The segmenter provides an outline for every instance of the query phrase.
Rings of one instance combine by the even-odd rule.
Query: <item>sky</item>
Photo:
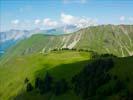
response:
[[[43,29],[47,29],[60,27],[69,25],[73,25],[79,28],[82,28],[87,27],[92,25],[109,24],[133,24],[133,0],[0,0],[0,31],[4,31],[12,29],[19,29],[23,30],[24,29],[28,30],[38,28]]]

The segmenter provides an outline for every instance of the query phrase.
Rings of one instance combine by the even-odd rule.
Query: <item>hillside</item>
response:
[[[87,52],[69,51],[55,51],[48,54],[38,54],[38,53],[27,56],[27,55],[20,57],[15,57],[11,60],[7,62],[2,66],[0,66],[0,76],[2,76],[0,79],[0,97],[2,100],[6,100],[16,98],[16,100],[43,100],[44,97],[47,100],[50,98],[50,100],[82,100],[82,98],[77,96],[76,95],[72,90],[62,95],[58,96],[56,96],[52,94],[52,98],[50,93],[42,95],[35,91],[31,92],[26,92],[26,86],[24,82],[24,81],[27,77],[33,85],[34,87],[34,81],[37,76],[44,78],[46,72],[48,71],[56,80],[64,78],[65,79],[71,84],[71,80],[73,76],[77,74],[89,63],[89,59],[91,58],[91,53]],[[132,68],[133,62],[133,57],[127,57],[125,58],[114,58],[114,67],[109,70],[109,71],[113,76],[115,75],[121,80],[127,84],[126,86],[132,91],[133,89],[132,85],[133,83],[132,79],[133,75],[132,73],[133,67]],[[114,95],[109,98],[112,100],[111,98],[117,98],[118,94]],[[128,79],[131,81],[126,81]],[[17,97],[14,96],[18,95],[17,96]],[[109,84],[111,83],[106,83]],[[115,99],[118,100],[120,99]]]
[[[18,100],[41,100],[44,98],[52,100],[81,100],[82,96],[77,96],[72,90],[68,91],[64,94],[59,96],[56,96],[51,93],[46,94],[42,95],[38,94],[35,90],[30,93],[26,92],[26,86],[23,80],[28,79],[34,87],[34,82],[36,77],[44,77],[47,71],[57,80],[63,78],[67,80],[70,84],[72,86],[71,82],[72,78],[76,75],[82,79],[78,73],[80,73],[84,75],[82,69],[88,64],[91,59],[93,54],[92,51],[99,53],[98,54],[111,53],[115,55],[124,58],[113,58],[114,64],[112,68],[108,70],[111,76],[117,76],[119,80],[123,81],[126,85],[128,89],[132,92],[133,88],[132,85],[133,83],[132,78],[133,76],[132,71],[133,59],[132,55],[133,51],[133,25],[120,25],[116,26],[112,25],[104,25],[100,26],[96,26],[83,29],[78,31],[74,33],[61,35],[49,35],[37,34],[30,37],[21,41],[7,50],[7,51],[0,59],[0,100],[7,100],[16,98]],[[107,85],[107,87],[115,81],[111,81],[98,88],[102,88],[102,91]],[[111,100],[119,97],[119,93],[114,94],[116,95],[111,94],[111,96],[107,99],[111,98]],[[58,49],[64,49],[68,48],[73,50],[59,50]],[[95,69],[96,72],[100,72],[97,70],[98,66]],[[54,49],[58,51],[50,51]],[[76,83],[78,81],[78,80],[74,82]],[[96,57],[98,56],[100,55],[96,55]],[[99,92],[105,92],[101,91]],[[118,100],[120,99],[115,99]]]
[[[95,26],[83,29],[80,30],[74,33],[61,35],[46,35],[40,34],[34,35],[31,37],[20,42],[16,45],[9,49],[5,55],[9,57],[2,57],[4,58],[8,58],[8,59],[13,56],[18,56],[36,53],[36,52],[41,53],[47,52],[53,49],[58,48],[66,48],[73,49],[71,48],[81,49],[85,49],[91,51],[95,51],[99,53],[111,53],[118,56],[124,57],[133,55],[133,25],[103,25],[99,26]]]
[[[59,71],[55,76],[64,77],[68,78],[80,71],[81,68],[82,70],[82,65],[83,67],[89,58],[90,60],[90,54],[87,52],[80,52],[70,51],[72,52],[67,51],[64,51],[60,52],[55,52],[48,54],[38,54],[38,53],[28,56],[27,55],[20,57],[14,57],[12,60],[8,61],[0,67],[0,77],[1,75],[0,82],[0,98],[3,100],[7,100],[13,96],[19,94],[21,90],[22,91],[25,91],[24,82],[25,78],[27,77],[31,80],[29,81],[33,81],[34,77],[39,74],[44,73],[48,70],[54,70],[54,69]],[[64,70],[65,71],[60,71],[62,70]],[[67,74],[68,73],[70,74]]]
[[[0,0],[0,100],[133,100],[133,12],[133,0]]]

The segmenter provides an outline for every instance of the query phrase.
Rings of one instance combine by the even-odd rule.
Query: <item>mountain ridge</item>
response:
[[[7,53],[10,52],[15,53],[18,55],[28,54],[37,52],[39,53],[43,53],[49,51],[53,49],[57,49],[66,48],[72,49],[72,48],[89,50],[90,51],[94,51],[100,53],[110,53],[115,54],[115,55],[124,57],[125,56],[132,56],[133,54],[133,25],[102,25],[100,26],[95,26],[82,29],[73,33],[68,34],[54,35],[48,35],[38,34],[34,35],[29,38],[23,40],[18,43],[7,51]],[[15,50],[12,48],[16,48]]]
[[[113,54],[120,57],[131,56],[133,55],[133,25],[102,25],[98,26],[93,26],[79,30],[75,32],[68,34],[64,34],[56,35],[37,33],[28,38],[26,38],[17,43],[6,51],[0,59],[1,64],[2,63],[4,63],[8,60],[12,59],[12,57],[18,56],[22,56],[37,53],[45,53],[49,52],[54,49],[60,49],[64,48],[82,50],[92,51],[102,54],[108,53]]]
[[[57,35],[51,35],[37,34],[33,35],[29,38],[25,38],[24,40],[20,41],[10,48],[9,47],[7,51],[0,59],[0,76],[2,76],[0,79],[0,98],[7,100],[14,98],[18,99],[18,100],[22,99],[33,100],[36,98],[40,100],[47,99],[47,95],[41,95],[31,90],[31,94],[25,91],[25,86],[24,81],[28,76],[28,78],[33,86],[33,82],[36,75],[44,76],[43,74],[47,71],[52,71],[54,77],[60,78],[64,78],[66,79],[72,77],[75,72],[78,72],[89,63],[91,59],[95,61],[95,57],[99,57],[101,54],[110,53],[104,56],[106,57],[110,56],[111,53],[116,55],[114,61],[115,66],[110,70],[113,76],[117,77],[125,83],[127,87],[132,89],[132,62],[133,55],[129,53],[133,51],[132,41],[133,39],[133,26],[117,26],[107,25],[105,26],[98,26],[82,29],[78,31],[71,34]],[[66,100],[69,95],[70,100],[74,97],[77,100],[78,96],[68,91],[68,92],[63,95],[59,96],[54,96],[53,100],[59,100],[59,98],[62,100]],[[108,84],[103,85],[102,89],[106,89],[103,87],[110,86],[110,82],[106,83]],[[111,96],[114,100],[115,96],[119,97],[119,93]],[[101,65],[100,70],[104,71],[103,67]],[[99,72],[97,65],[95,71]],[[111,86],[106,90],[110,91]],[[126,82],[127,78],[131,81]],[[83,100],[80,97],[79,100]],[[122,93],[126,93],[125,91]],[[93,70],[92,73],[93,75]],[[124,74],[127,73],[129,74]],[[103,92],[105,91],[100,91]],[[54,94],[49,94],[52,95]]]

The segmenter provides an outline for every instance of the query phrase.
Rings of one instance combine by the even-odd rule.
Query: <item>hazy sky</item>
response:
[[[87,26],[91,25],[104,24],[133,24],[133,0],[0,0],[0,31],[12,29],[26,29],[43,28],[41,29],[54,28],[59,27],[65,25],[74,25],[81,28]]]

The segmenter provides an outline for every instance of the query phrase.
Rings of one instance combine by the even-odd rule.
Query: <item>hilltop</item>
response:
[[[18,100],[41,100],[44,98],[48,98],[52,96],[52,100],[78,100],[82,100],[82,91],[81,96],[77,96],[73,91],[73,88],[68,91],[62,95],[56,96],[52,93],[45,94],[41,95],[35,92],[36,90],[31,91],[30,93],[26,92],[26,85],[23,81],[28,79],[34,88],[36,77],[40,77],[43,78],[48,71],[55,79],[55,80],[59,80],[63,78],[69,82],[70,82],[70,86],[74,86],[71,83],[72,78],[76,75],[80,79],[82,79],[79,74],[79,73],[84,76],[84,72],[83,69],[86,68],[89,70],[93,70],[98,73],[102,73],[101,79],[109,73],[111,78],[115,77],[116,81],[109,80],[106,84],[101,85],[94,90],[99,92],[97,93],[104,93],[104,91],[100,91],[100,89],[108,91],[114,88],[115,84],[120,81],[125,84],[127,91],[132,93],[133,88],[132,85],[133,84],[132,77],[133,77],[132,72],[133,59],[132,54],[133,48],[132,44],[133,40],[133,25],[103,25],[99,26],[95,26],[86,28],[70,34],[56,35],[51,35],[37,34],[23,40],[19,42],[15,45],[8,49],[6,53],[0,58],[0,98],[7,100],[16,98]],[[112,59],[114,63],[114,65],[110,67],[107,71],[105,75],[102,72],[109,66],[102,67],[96,64],[97,66],[94,65],[98,62],[96,58],[103,54],[107,53],[110,55],[114,55]],[[122,92],[126,98],[128,93],[122,89],[118,91],[112,91],[108,99],[116,98],[116,100],[121,97]],[[91,66],[91,60],[94,60],[94,63],[92,61],[92,65],[95,69],[87,67],[85,66]],[[76,84],[79,83],[77,79],[73,82]],[[96,79],[100,79],[100,75],[95,77]],[[94,78],[91,82],[97,82]],[[105,61],[109,58],[104,57]],[[94,98],[98,96],[93,94]],[[108,86],[107,90],[104,88]],[[89,73],[93,75],[93,73]],[[109,64],[104,64],[107,65]]]
[[[91,52],[67,50],[62,50],[64,51],[53,51],[49,53],[41,54],[36,53],[34,54],[22,56],[15,57],[11,60],[8,61],[0,67],[0,76],[2,76],[0,79],[0,97],[5,100],[16,98],[16,100],[41,100],[51,98],[50,100],[82,100],[82,97],[75,94],[73,90],[68,91],[64,94],[58,96],[54,96],[56,95],[50,93],[41,95],[38,92],[34,91],[30,92],[26,92],[26,85],[24,82],[27,77],[29,81],[34,87],[35,83],[34,84],[36,76],[37,77],[44,78],[46,74],[46,72],[48,72],[56,79],[54,80],[59,80],[63,78],[67,80],[70,84],[71,87],[72,82],[71,84],[72,77],[73,77],[79,73],[82,73],[82,71],[85,67],[85,66],[89,64],[92,59],[92,54]],[[131,93],[133,89],[132,84],[133,84],[132,77],[133,77],[132,73],[133,67],[132,69],[133,61],[133,57],[119,58],[114,58],[113,56],[114,66],[115,67],[110,68],[108,72],[110,73],[111,77],[117,77],[117,79],[121,80],[125,85],[126,83],[126,89],[129,89]],[[109,98],[115,100],[112,98],[119,98],[119,92],[116,92],[114,96],[111,94]],[[113,83],[110,83],[110,81],[106,83],[106,84],[98,88],[103,88],[106,86],[114,86]],[[96,72],[99,72],[99,68],[97,65]],[[111,81],[111,82],[115,82],[116,81]],[[125,94],[125,90],[121,90],[124,91]],[[108,91],[110,90],[105,90]],[[115,99],[118,100],[120,99]]]
[[[99,26],[94,26],[79,30],[79,31],[73,33],[61,35],[50,35],[38,34],[34,35],[29,38],[25,39],[21,41],[11,48],[9,48],[5,54],[9,58],[12,56],[21,56],[38,52],[42,53],[47,52],[54,49],[68,48],[70,49],[74,48],[78,49],[82,49],[90,51],[94,51],[100,53],[111,53],[118,56],[123,57],[128,56],[132,56],[133,54],[133,31],[133,25],[103,25]],[[3,58],[5,58],[4,56]],[[11,52],[13,53],[10,53]]]

